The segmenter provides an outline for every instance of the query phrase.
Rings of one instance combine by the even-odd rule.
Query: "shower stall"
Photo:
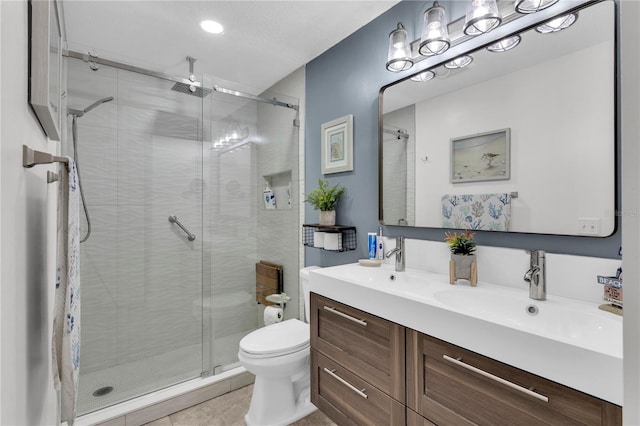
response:
[[[380,147],[383,160],[382,167],[382,177],[384,181],[382,198],[383,202],[383,220],[386,225],[415,225],[415,173],[417,165],[426,163],[429,159],[417,159],[415,151],[415,120],[414,105],[405,108],[385,114],[383,118],[383,125],[381,130],[382,142]]]
[[[78,413],[84,414],[188,380],[216,374],[239,366],[237,355],[239,339],[262,324],[262,306],[255,301],[255,263],[261,260],[284,264],[286,292],[297,296],[299,206],[298,99],[270,93],[251,94],[223,89],[231,84],[204,75],[198,79],[204,87],[193,92],[177,78],[110,61],[88,62],[72,54],[65,59],[67,82],[67,126],[63,152],[76,158],[84,196],[81,233],[86,240],[81,244],[82,310],[81,362]],[[276,210],[266,210],[260,196],[267,180],[276,193],[278,204]],[[287,317],[298,317],[298,305],[287,306]]]

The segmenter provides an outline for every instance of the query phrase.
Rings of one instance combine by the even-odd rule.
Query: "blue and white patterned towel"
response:
[[[442,196],[442,227],[447,228],[494,231],[508,231],[511,214],[511,195],[508,193],[493,193],[489,194],[474,194],[458,195],[446,194]]]
[[[68,425],[72,426],[76,416],[80,355],[80,259],[79,242],[80,238],[79,193],[77,170],[73,160],[69,159],[68,167],[69,171],[61,173],[61,181],[59,187],[57,215],[58,220],[57,229],[57,261],[52,350],[52,366],[55,387],[60,393],[62,404],[62,418],[67,421]]]

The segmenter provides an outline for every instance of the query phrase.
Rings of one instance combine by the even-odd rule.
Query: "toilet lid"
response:
[[[308,324],[296,319],[292,319],[282,322],[273,324],[259,329],[242,338],[239,345],[241,350],[247,353],[272,356],[295,352],[309,346],[310,333]]]

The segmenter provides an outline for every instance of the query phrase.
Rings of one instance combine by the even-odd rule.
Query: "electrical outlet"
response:
[[[578,218],[578,234],[583,235],[600,235],[600,218]]]

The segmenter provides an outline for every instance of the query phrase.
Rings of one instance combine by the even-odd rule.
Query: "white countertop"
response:
[[[356,263],[312,270],[310,274],[310,290],[316,293],[505,363],[619,405],[623,402],[622,361],[622,317],[599,309],[597,304],[553,296],[544,301],[529,300],[527,287],[515,288],[480,282],[476,288],[463,281],[452,286],[447,275],[437,274],[409,268],[402,272],[395,272],[392,265],[377,267],[363,267]],[[533,305],[538,312],[535,316],[527,313],[527,307]]]

